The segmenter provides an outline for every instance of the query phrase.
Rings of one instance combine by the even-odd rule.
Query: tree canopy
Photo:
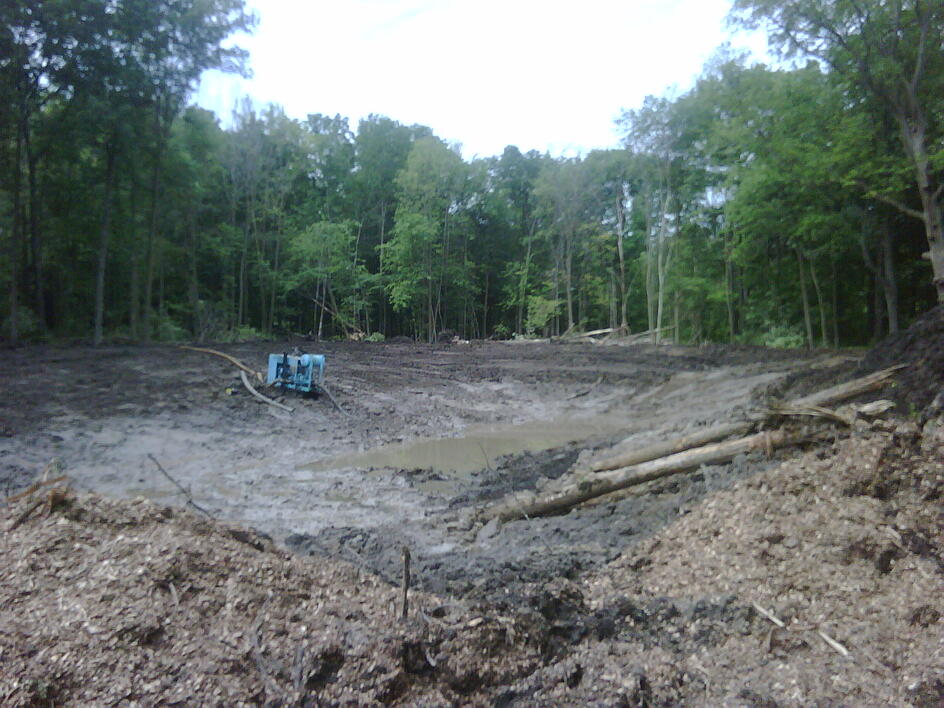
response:
[[[692,343],[719,341],[812,346],[863,343],[893,331],[944,297],[944,242],[941,214],[944,181],[944,7],[920,0],[735,0],[732,21],[766,30],[789,64],[765,67],[722,47],[689,91],[650,97],[618,118],[623,144],[569,159],[508,147],[498,156],[470,160],[428,128],[373,114],[353,126],[341,114],[290,118],[281,107],[240,101],[229,122],[188,104],[197,81],[207,68],[246,73],[248,56],[228,39],[255,23],[241,0],[48,0],[0,7],[0,271],[2,336],[10,341],[66,337],[200,340],[310,333],[315,337],[407,336],[432,342],[445,330],[467,337],[545,335],[609,327]]]

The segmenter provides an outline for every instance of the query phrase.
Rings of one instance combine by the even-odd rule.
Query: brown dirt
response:
[[[939,705],[944,698],[944,507],[944,429],[939,422],[860,425],[853,432],[833,430],[834,442],[769,460],[757,455],[653,483],[646,489],[557,517],[484,528],[469,526],[470,512],[511,490],[529,488],[614,444],[620,450],[733,416],[760,402],[751,392],[776,389],[798,365],[831,383],[849,373],[852,364],[761,350],[494,344],[442,347],[329,343],[320,348],[328,357],[329,384],[349,415],[340,414],[323,401],[297,401],[293,416],[275,414],[243,393],[228,363],[168,347],[22,349],[0,355],[0,485],[8,495],[22,489],[55,456],[71,479],[67,502],[43,505],[10,531],[32,499],[16,500],[0,513],[0,705],[611,705],[648,706]],[[468,475],[431,468],[309,470],[304,464],[426,437],[462,436],[485,425],[502,431],[523,423],[586,419],[624,421],[623,431],[495,459]],[[409,621],[397,618],[402,544],[412,549],[414,578]],[[147,454],[153,454],[219,522],[180,511],[186,499],[157,473]],[[223,348],[260,369],[265,355],[292,345],[256,343]],[[755,609],[754,602],[786,623],[780,630]],[[817,633],[824,632],[850,652],[843,656]]]

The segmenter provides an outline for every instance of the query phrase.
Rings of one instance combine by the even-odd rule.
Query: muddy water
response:
[[[511,425],[471,427],[465,435],[452,438],[425,438],[405,444],[386,445],[364,452],[337,456],[301,466],[301,469],[317,472],[349,468],[366,469],[388,468],[402,470],[424,469],[447,474],[466,474],[493,466],[499,458],[509,455],[541,452],[577,441],[604,435],[612,435],[627,428],[626,416],[602,415],[582,418],[564,418]]]

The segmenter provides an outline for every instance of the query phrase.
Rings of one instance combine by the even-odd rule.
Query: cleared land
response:
[[[297,342],[231,345],[219,348],[260,370],[268,353],[306,346],[328,356],[328,383],[345,414],[324,400],[284,399],[292,415],[260,404],[243,389],[236,368],[219,358],[169,347],[25,348],[0,354],[0,492],[14,496],[56,457],[72,488],[64,503],[45,504],[10,531],[33,497],[11,503],[5,511],[0,578],[0,702],[12,705],[121,703],[359,705],[364,703],[454,705],[789,705],[827,703],[936,705],[944,693],[942,518],[944,435],[931,421],[924,429],[901,420],[847,429],[816,423],[817,441],[770,456],[760,451],[579,507],[566,515],[482,525],[474,520],[478,512],[515,491],[528,491],[602,458],[742,416],[761,405],[767,393],[804,393],[851,376],[856,362],[844,355],[807,356],[766,350],[497,343],[438,345]],[[411,554],[411,609],[408,621],[399,620],[404,546]],[[188,497],[215,520],[184,511]]]

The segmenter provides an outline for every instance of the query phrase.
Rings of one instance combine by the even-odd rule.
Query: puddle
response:
[[[409,443],[388,445],[364,452],[338,456],[301,466],[301,469],[317,472],[347,468],[368,469],[388,468],[397,469],[427,469],[446,474],[467,474],[494,465],[497,459],[505,455],[542,451],[600,435],[610,435],[627,429],[626,417],[608,416],[536,421],[516,425],[471,427],[466,435],[454,438],[422,439]]]

